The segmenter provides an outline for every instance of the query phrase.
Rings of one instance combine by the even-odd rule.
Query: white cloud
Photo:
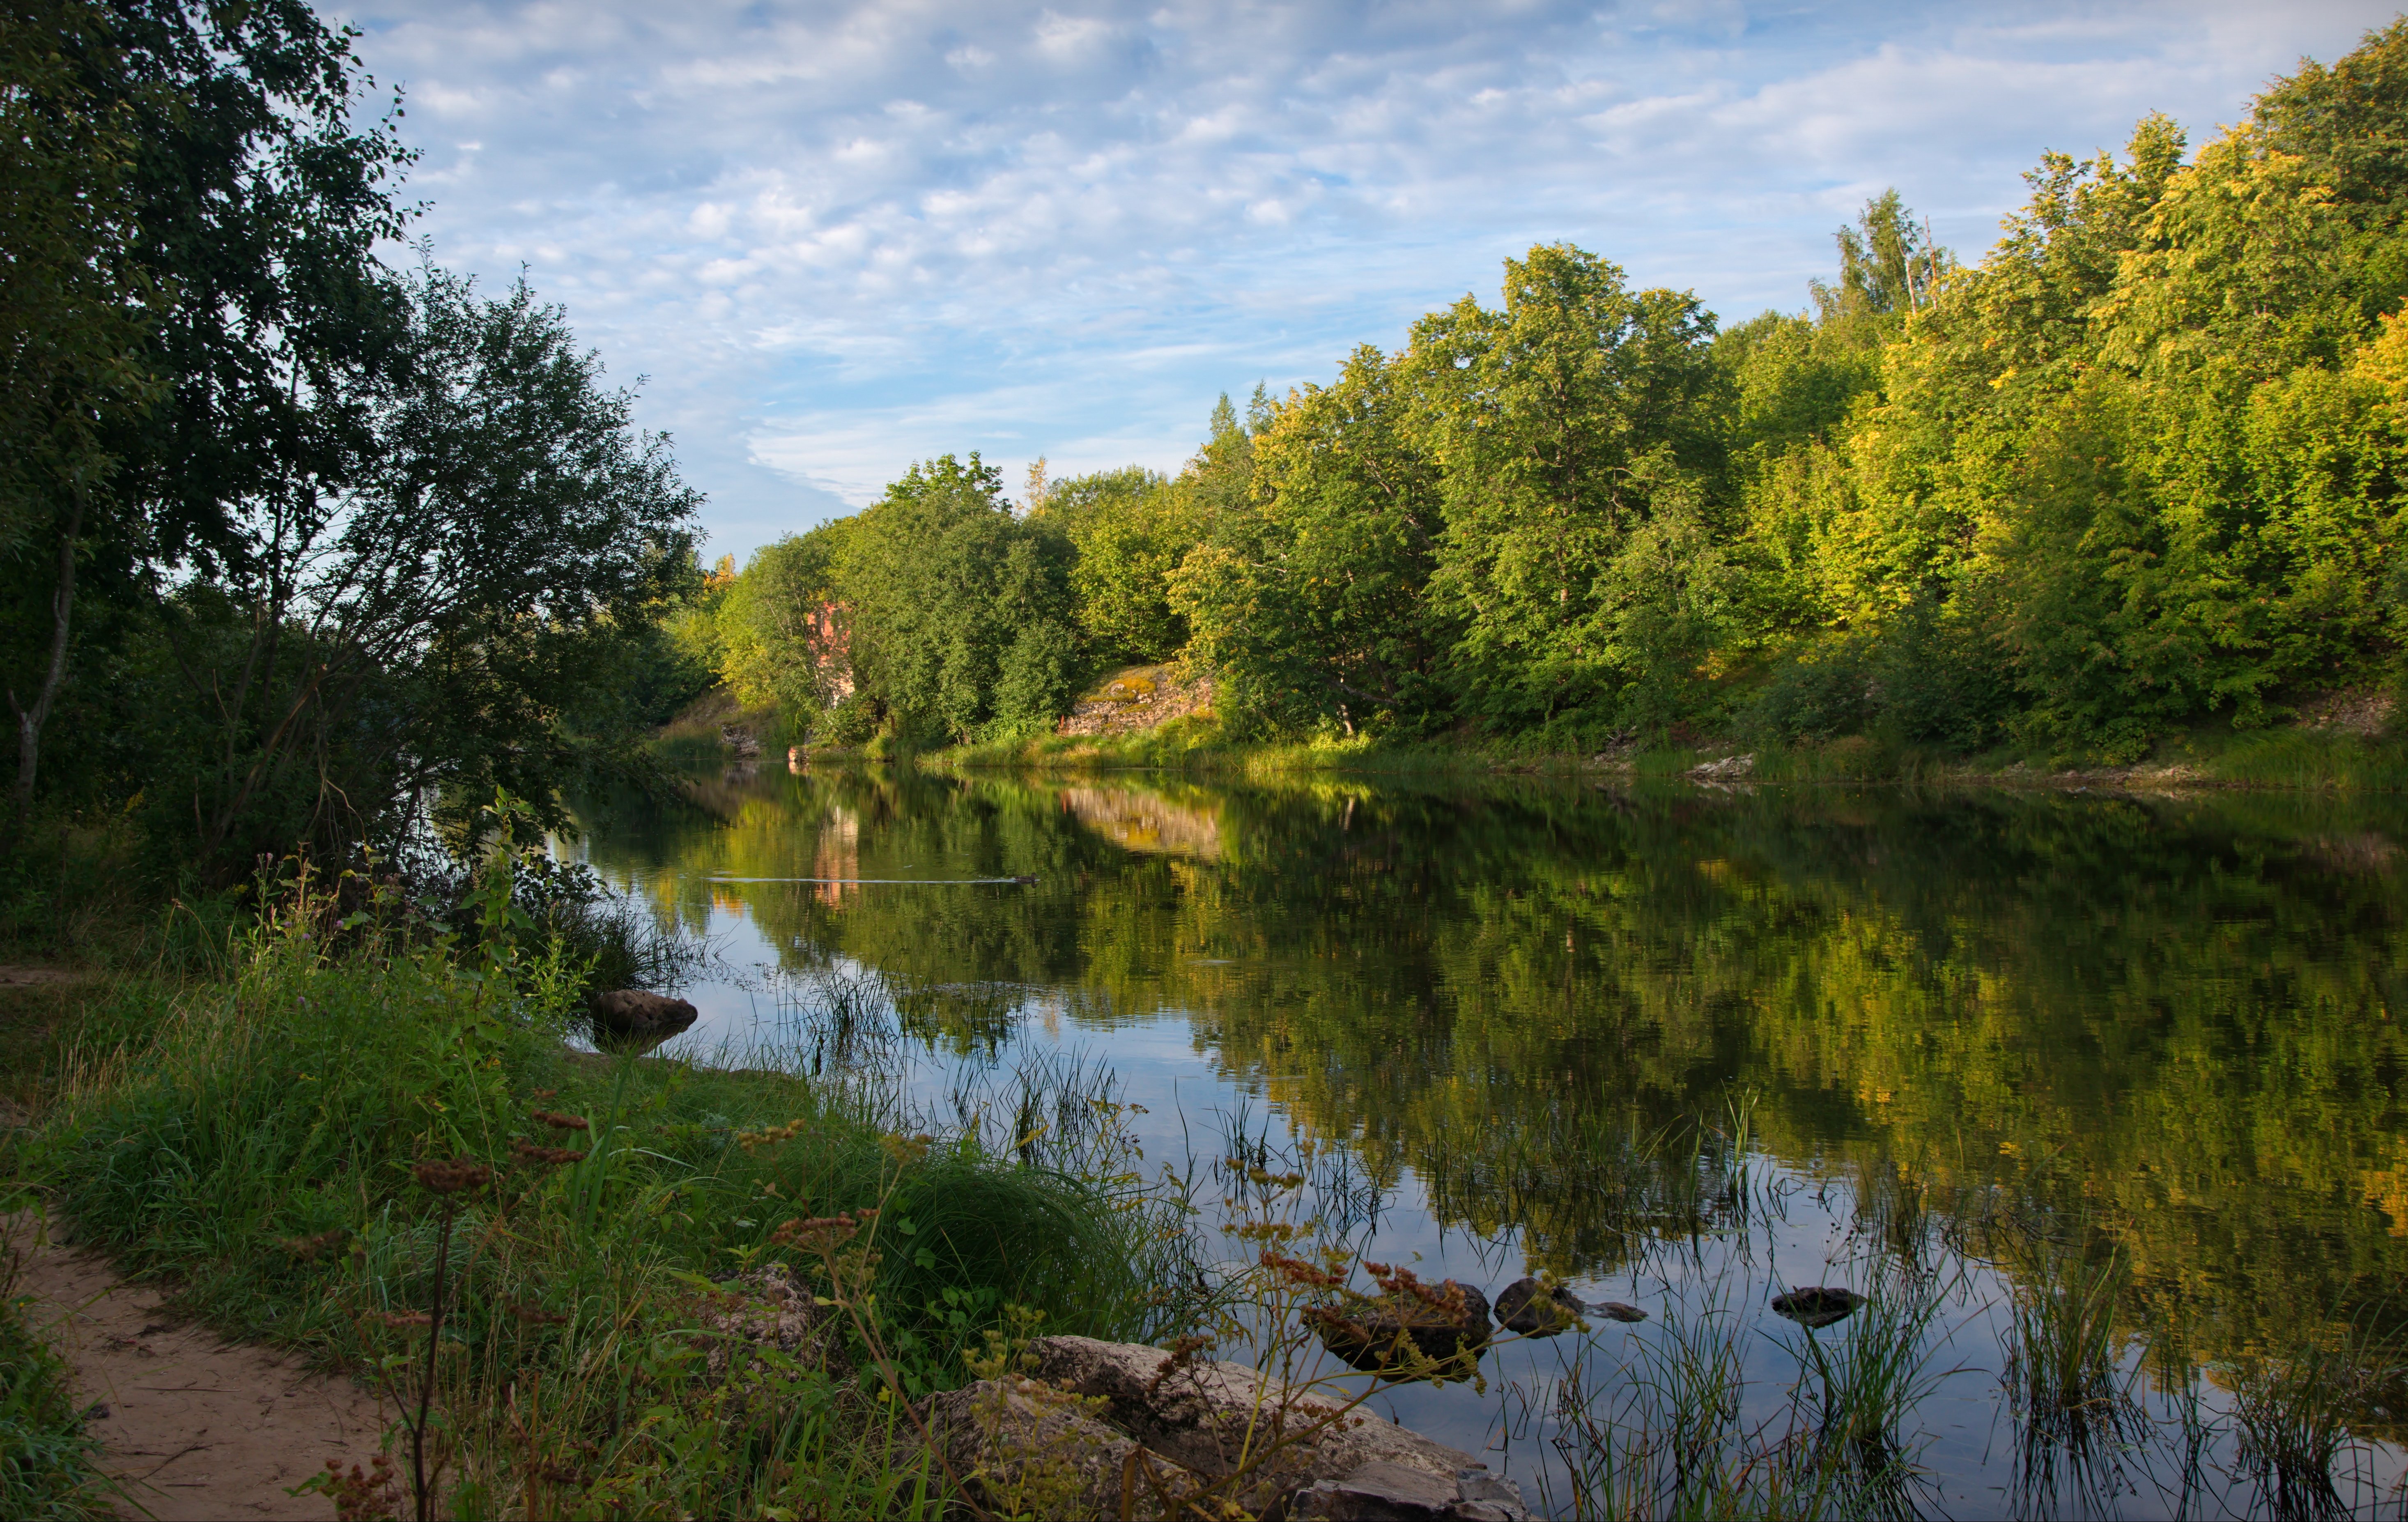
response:
[[[2202,138],[2304,52],[2330,58],[2390,15],[2383,4],[2214,4],[1772,7],[1327,5],[1179,0],[1160,5],[693,0],[683,6],[388,0],[356,17],[373,73],[407,86],[438,258],[505,280],[521,262],[621,375],[650,374],[644,417],[673,429],[721,545],[738,551],[873,495],[915,456],[985,448],[1008,471],[1043,449],[1056,472],[1137,461],[1170,468],[1190,451],[1215,392],[1326,376],[1357,341],[1395,344],[1412,317],[1469,289],[1493,294],[1498,261],[1536,240],[1569,237],[1623,263],[1636,280],[1692,287],[1727,316],[1802,302],[1805,280],[1828,266],[1830,231],[1867,194],[1893,183],[1960,249],[1980,250],[2041,151],[2116,145],[2143,111],[2169,109]]]

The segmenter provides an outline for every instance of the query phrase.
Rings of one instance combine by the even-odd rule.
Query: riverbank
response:
[[[556,956],[473,953],[298,894],[235,941],[217,977],[89,976],[48,1009],[39,1074],[17,1073],[6,1160],[11,1209],[36,1208],[131,1278],[166,1286],[170,1307],[222,1333],[360,1380],[398,1418],[380,1434],[389,1465],[319,1478],[327,1503],[409,1511],[420,1485],[444,1515],[934,1515],[951,1490],[923,1444],[904,1442],[905,1403],[962,1384],[990,1334],[1014,1328],[1147,1340],[1185,1314],[1172,1203],[1139,1186],[1100,1108],[1083,1137],[997,1146],[992,1126],[930,1136],[873,1084],[804,1081],[763,1053],[719,1067],[575,1050],[567,973]],[[89,1429],[65,1410],[56,1359],[13,1369],[56,1454],[8,1494],[10,1515],[83,1515],[18,1504],[36,1479],[71,1497],[93,1495]]]
[[[1317,773],[1435,778],[1512,775],[1686,780],[1715,784],[1923,784],[2163,792],[2197,788],[2253,788],[2388,792],[2408,789],[2408,740],[2333,725],[2300,725],[2250,732],[2213,726],[2168,739],[2138,763],[2105,766],[2005,750],[1974,756],[1860,736],[1806,744],[1699,740],[1684,743],[1622,743],[1598,751],[1553,750],[1540,739],[1499,740],[1468,737],[1398,742],[1364,737],[1278,742],[1231,740],[1210,720],[1182,719],[1155,729],[1120,735],[1051,736],[1030,740],[969,744],[917,754],[916,764],[941,769],[1007,768],[1069,771],[1154,770],[1228,779]],[[859,753],[827,750],[801,752],[805,759],[846,759]]]

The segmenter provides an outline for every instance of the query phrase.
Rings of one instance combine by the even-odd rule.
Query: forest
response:
[[[1635,289],[1611,260],[1564,242],[1509,258],[1495,303],[1470,295],[1419,319],[1398,352],[1360,346],[1324,381],[1213,410],[1208,440],[1174,478],[1134,467],[1052,481],[1037,468],[1017,499],[977,455],[915,464],[872,508],[724,565],[672,623],[679,647],[751,704],[840,743],[891,733],[925,746],[1041,734],[1092,677],[1124,664],[1176,661],[1217,682],[1216,715],[1230,738],[1504,736],[1559,751],[1677,732],[1800,744],[1867,734],[1944,751],[2128,762],[2186,727],[2278,725],[2311,696],[2395,681],[2408,580],[2398,548],[2408,368],[2408,242],[2402,235],[2408,26],[2396,22],[2330,66],[2305,64],[2197,153],[2171,119],[2142,120],[2120,153],[2042,155],[2000,241],[1975,264],[1939,247],[1894,191],[1867,204],[1804,314],[1771,312],[1726,325],[1689,292]]]
[[[1135,467],[1008,485],[977,453],[913,463],[871,507],[705,571],[695,553],[699,497],[556,309],[525,285],[486,293],[411,243],[403,122],[338,31],[294,0],[232,9],[47,0],[7,22],[7,293],[0,397],[0,666],[13,725],[8,837],[107,826],[160,869],[226,881],[263,853],[392,843],[509,791],[554,821],[570,781],[643,773],[646,736],[709,689],[776,716],[787,739],[920,750],[1042,737],[1100,675],[1164,662],[1213,682],[1212,725],[1231,742],[1345,737],[1558,751],[1702,736],[1807,748],[1865,736],[1940,753],[2124,763],[2185,731],[2277,727],[2322,694],[2386,692],[2400,675],[2408,567],[2398,548],[2408,401],[2408,22],[2395,22],[2329,66],[2307,62],[2196,152],[2172,120],[2143,119],[2120,152],[2043,154],[2000,241],[1976,263],[1942,249],[1894,191],[1864,207],[1806,309],[1726,324],[1689,292],[1636,289],[1607,258],[1562,242],[1505,260],[1502,291],[1423,315],[1396,352],[1360,346],[1326,380],[1213,409],[1207,439],[1176,476]]]

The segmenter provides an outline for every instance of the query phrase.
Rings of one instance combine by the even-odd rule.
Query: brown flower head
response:
[[[523,1166],[546,1168],[557,1167],[580,1160],[586,1155],[577,1150],[542,1146],[521,1138],[513,1143],[513,1153]]]
[[[532,1118],[552,1128],[565,1131],[584,1131],[590,1128],[590,1122],[585,1117],[539,1110],[531,1113]]]
[[[432,1161],[417,1165],[412,1170],[419,1183],[432,1193],[447,1195],[480,1187],[492,1178],[492,1169],[465,1158],[456,1158],[449,1161]]]

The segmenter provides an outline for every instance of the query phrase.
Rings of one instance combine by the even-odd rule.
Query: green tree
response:
[[[1235,723],[1289,729],[1427,725],[1444,715],[1447,700],[1439,677],[1447,626],[1427,606],[1427,586],[1443,524],[1436,466],[1418,443],[1409,370],[1369,346],[1357,350],[1329,387],[1309,384],[1266,410],[1246,452],[1254,499],[1221,508],[1209,542],[1189,555],[1172,580],[1171,599],[1194,631],[1193,655],[1218,677],[1217,709]]]
[[[1632,534],[1654,517],[1659,501],[1679,501],[1684,513],[1712,514],[1719,505],[1726,447],[1720,417],[1727,383],[1709,356],[1713,322],[1693,296],[1668,291],[1628,292],[1617,266],[1568,245],[1551,245],[1507,263],[1502,310],[1481,308],[1470,296],[1414,325],[1410,363],[1430,453],[1440,471],[1447,527],[1430,586],[1433,606],[1461,629],[1453,651],[1453,683],[1464,711],[1510,726],[1543,724],[1566,713],[1610,721],[1621,709],[1626,688],[1670,679],[1657,668],[1689,658],[1690,642],[1653,643],[1659,621],[1631,605],[1639,570],[1623,559]]]
[[[853,524],[839,551],[838,578],[849,613],[852,657],[865,697],[886,710],[898,734],[928,739],[964,740],[1032,732],[1066,711],[1084,668],[1085,654],[1075,625],[1069,579],[1071,549],[1066,535],[1042,519],[1020,520],[1001,495],[1001,476],[973,453],[966,464],[950,455],[916,465]]]

